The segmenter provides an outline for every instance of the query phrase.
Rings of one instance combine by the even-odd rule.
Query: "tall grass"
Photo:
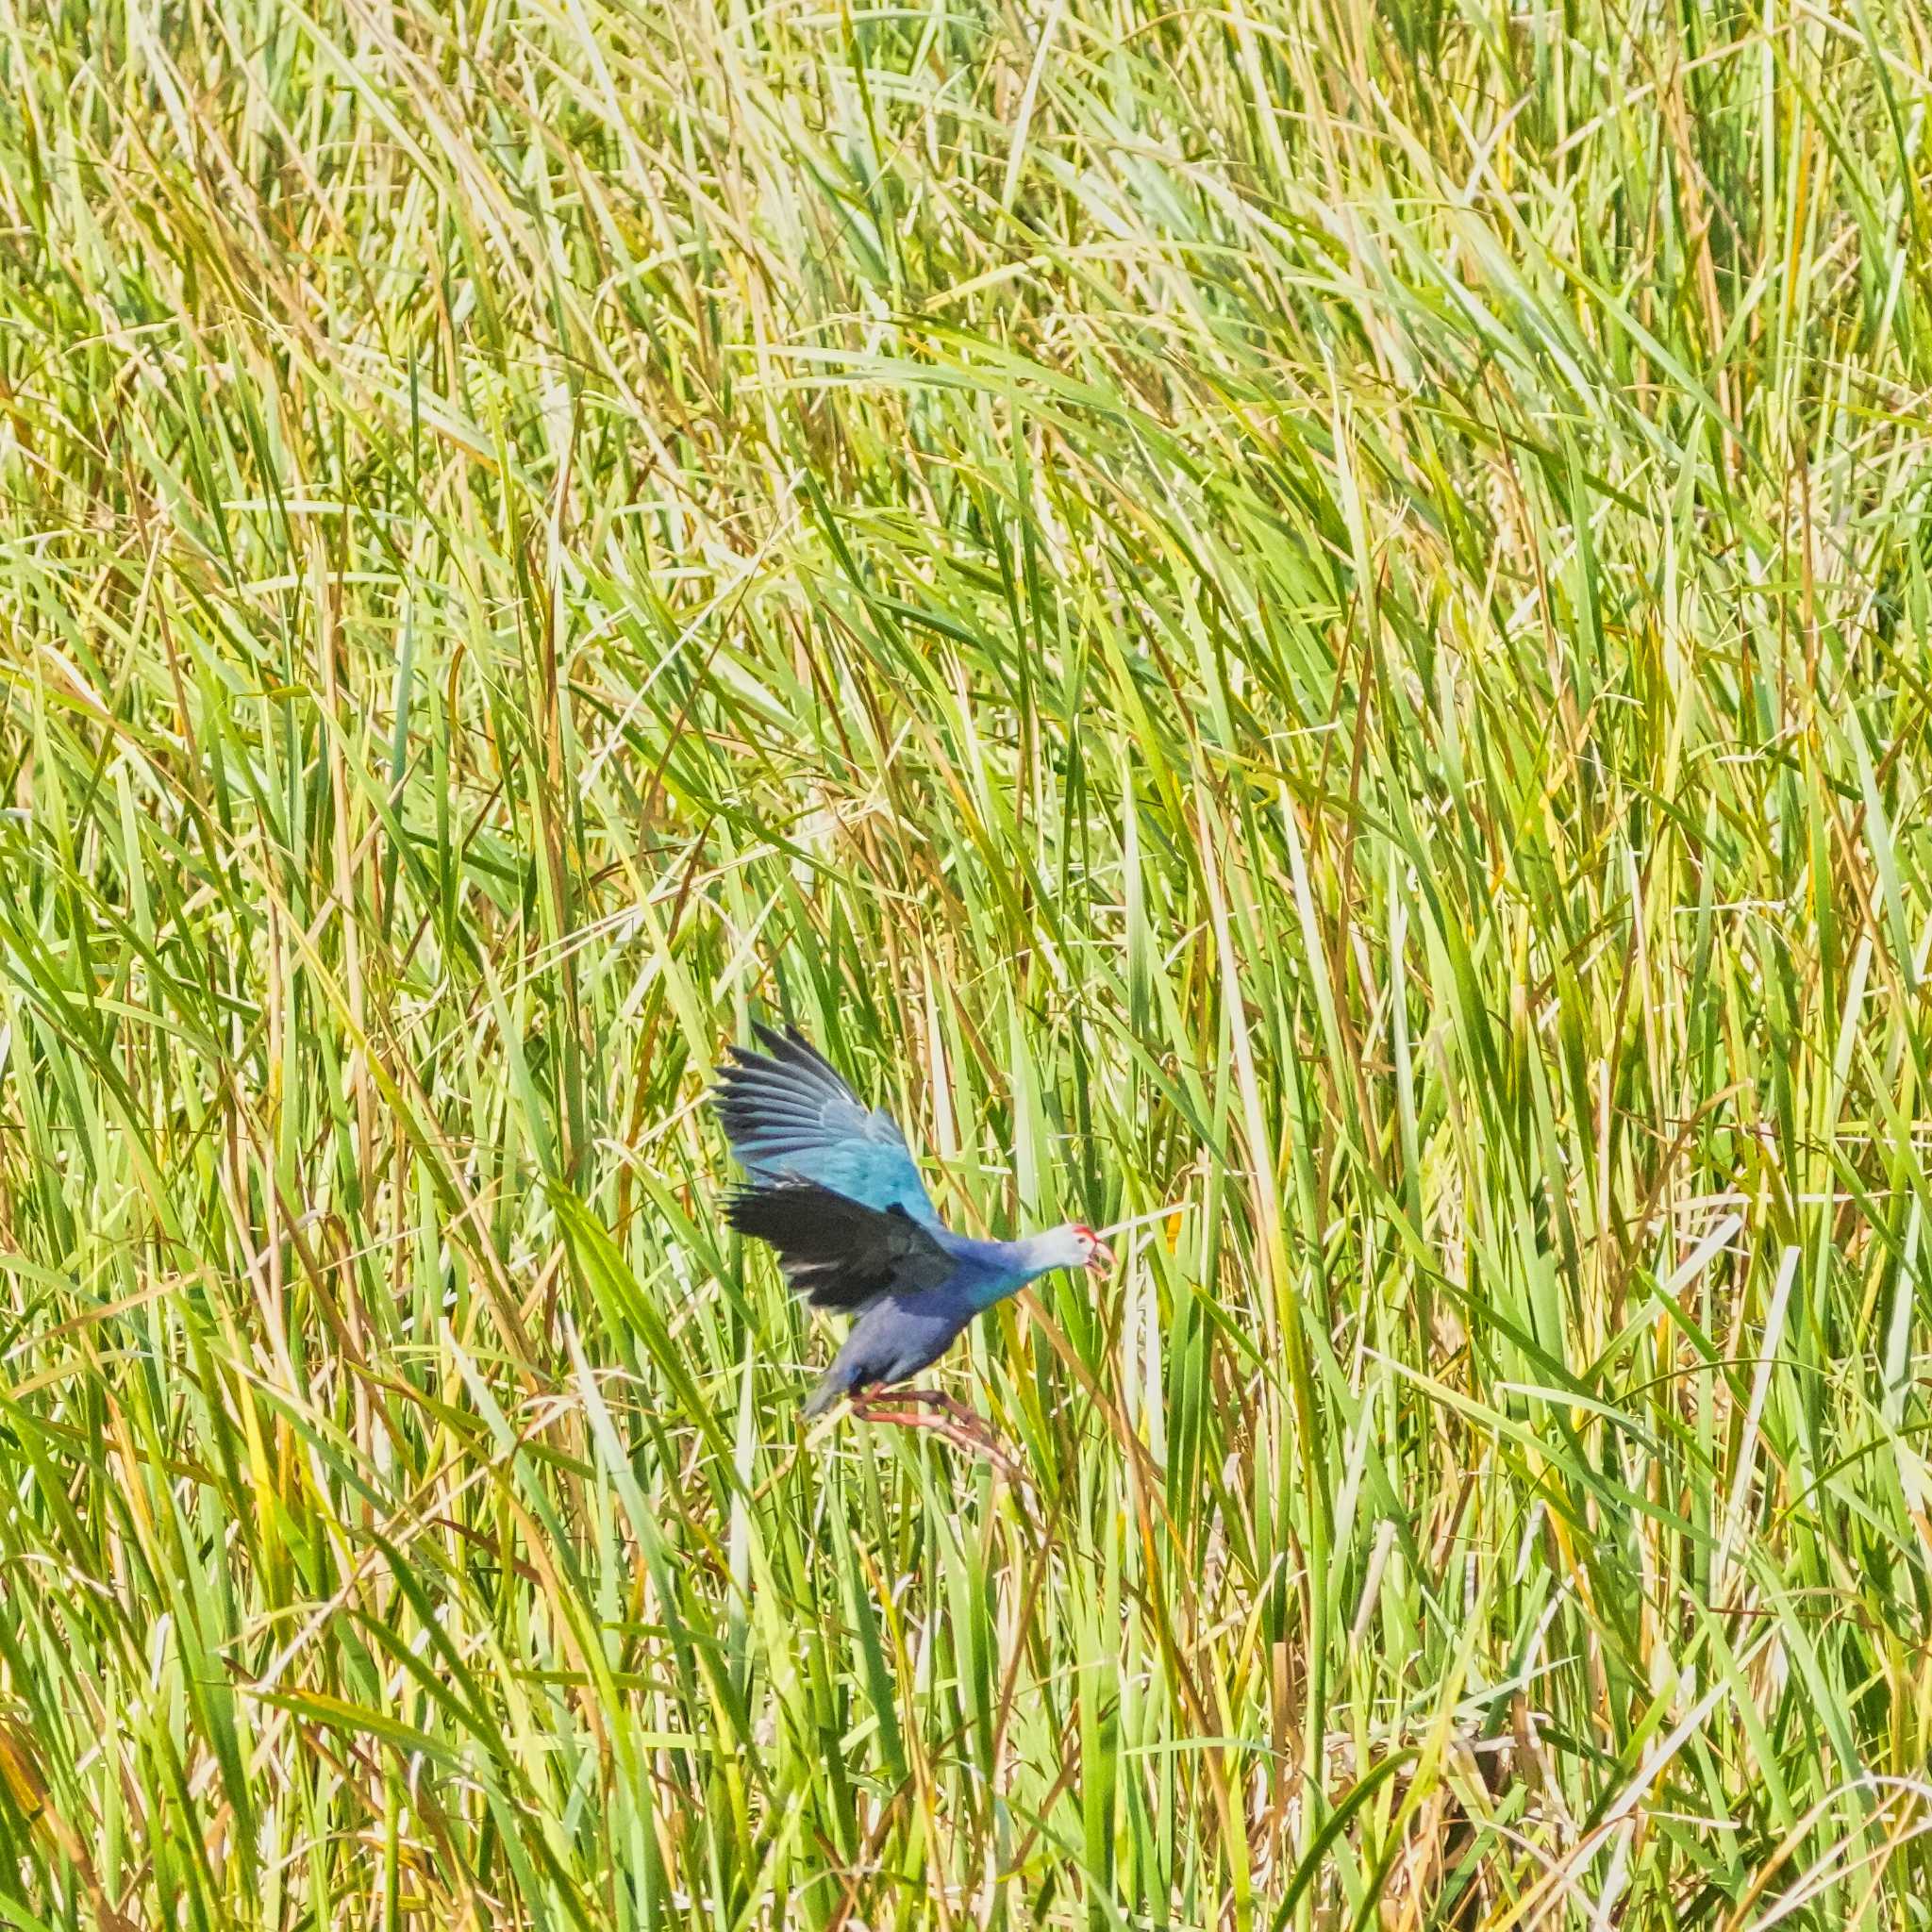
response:
[[[882,7],[595,0],[0,0],[0,1920],[26,1928],[842,1926],[1907,1928],[1932,1924],[1932,1491],[1925,1452],[1932,1144],[1927,108],[1932,22],[1914,0],[1619,10],[1332,0],[933,0]],[[715,1216],[724,1153],[700,1094],[752,1014],[790,1016],[908,1124],[955,1225],[1141,1220],[1110,1283],[1058,1280],[977,1330],[953,1378],[1015,1442],[1025,1482],[883,1427],[800,1433],[794,1404],[830,1342]]]

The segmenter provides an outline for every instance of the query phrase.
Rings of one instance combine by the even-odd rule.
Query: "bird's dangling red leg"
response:
[[[950,1418],[961,1430],[978,1437],[995,1445],[999,1440],[989,1424],[974,1410],[944,1392],[935,1389],[901,1389],[893,1391],[893,1400],[935,1407]]]
[[[954,1445],[987,1458],[1000,1468],[1011,1480],[1019,1481],[1024,1474],[980,1417],[938,1391],[897,1391],[890,1400],[933,1405],[942,1411],[935,1416],[919,1407],[904,1408],[873,1406],[881,1398],[855,1397],[850,1412],[859,1420],[931,1429]]]

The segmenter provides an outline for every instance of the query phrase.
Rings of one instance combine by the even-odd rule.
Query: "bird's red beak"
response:
[[[1114,1266],[1116,1257],[1113,1251],[1106,1242],[1096,1240],[1093,1251],[1086,1264],[1089,1270],[1096,1274],[1103,1274]]]

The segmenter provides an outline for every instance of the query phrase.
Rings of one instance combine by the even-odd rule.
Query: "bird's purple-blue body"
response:
[[[755,1026],[764,1054],[735,1047],[715,1095],[720,1117],[748,1182],[726,1204],[729,1224],[774,1246],[790,1285],[813,1305],[857,1317],[837,1358],[803,1406],[809,1418],[847,1396],[861,1400],[870,1390],[906,1381],[937,1360],[975,1316],[1053,1269],[1110,1266],[1113,1257],[1089,1227],[1074,1223],[1016,1241],[981,1241],[956,1234],[940,1223],[898,1126],[883,1111],[867,1109],[835,1071],[794,1031]]]

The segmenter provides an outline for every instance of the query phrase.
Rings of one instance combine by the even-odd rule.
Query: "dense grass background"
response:
[[[1402,0],[935,0],[882,7],[591,0],[0,0],[0,1920],[25,1927],[1921,1927],[1932,1923],[1932,1491],[1925,1458],[1932,1256],[1928,575],[1932,19],[1909,0],[1608,9]],[[751,1013],[790,1015],[905,1120],[958,1225],[1145,1217],[1113,1282],[1058,1281],[977,1333],[954,1379],[1017,1443],[1026,1485],[881,1427],[799,1434],[793,1406],[830,1342],[715,1223],[724,1152],[700,1093]]]

